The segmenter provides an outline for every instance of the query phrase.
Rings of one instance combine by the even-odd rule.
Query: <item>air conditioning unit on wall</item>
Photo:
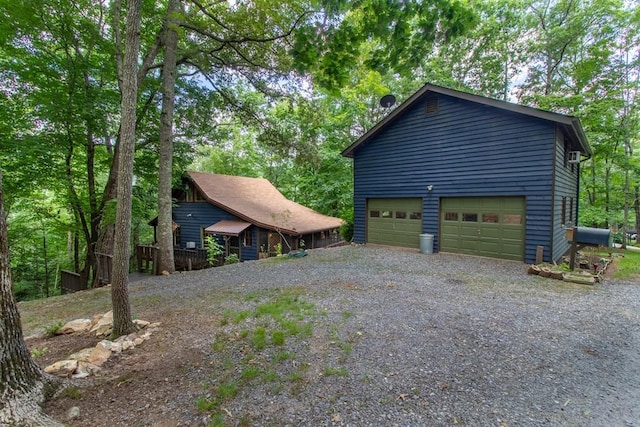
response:
[[[581,152],[579,151],[570,151],[568,154],[568,163],[579,163],[580,161]]]
[[[195,242],[186,242],[186,248],[189,249],[195,249],[196,245]]]

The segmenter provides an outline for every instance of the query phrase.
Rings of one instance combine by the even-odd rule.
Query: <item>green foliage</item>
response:
[[[329,2],[333,7],[324,12],[330,14],[332,25],[320,30],[315,26],[306,27],[297,32],[293,49],[293,54],[300,71],[312,71],[316,82],[322,86],[335,91],[339,90],[348,80],[351,71],[362,65],[377,71],[390,70],[399,74],[408,73],[419,66],[422,58],[432,52],[434,47],[461,34],[474,24],[476,18],[466,2],[455,1],[445,1],[434,4],[430,2],[382,2],[371,0],[356,2]]]
[[[210,265],[216,265],[218,259],[224,252],[224,245],[220,244],[215,237],[211,236],[207,236],[205,237],[207,256],[207,260]]]
[[[42,356],[47,353],[48,349],[46,346],[42,348],[33,348],[30,353],[32,358],[35,359],[36,359]]]
[[[232,264],[239,263],[239,258],[238,254],[232,253],[225,257],[225,264]]]
[[[53,336],[57,334],[60,329],[64,326],[64,323],[60,321],[57,322],[45,328],[45,334],[48,336]]]

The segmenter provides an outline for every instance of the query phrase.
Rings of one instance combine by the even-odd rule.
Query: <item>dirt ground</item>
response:
[[[195,409],[197,400],[203,390],[198,378],[201,370],[207,363],[204,352],[194,348],[185,348],[185,343],[198,343],[199,337],[191,326],[204,320],[191,319],[194,323],[167,324],[154,333],[150,339],[134,349],[114,355],[103,365],[99,375],[74,381],[73,386],[46,403],[45,412],[69,426],[129,425],[144,426],[173,426],[202,424]],[[29,350],[44,353],[35,359],[43,367],[66,358],[73,353],[88,347],[94,347],[101,339],[88,332],[48,337],[26,339]],[[79,407],[79,416],[70,419],[69,412],[72,407]]]

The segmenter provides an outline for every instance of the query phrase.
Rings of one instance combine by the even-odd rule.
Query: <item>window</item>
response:
[[[564,195],[562,198],[561,204],[562,202],[561,211],[561,224],[563,224],[563,225],[567,223],[566,221],[567,217],[566,212],[567,206],[566,199],[567,199]]]
[[[462,216],[462,221],[465,222],[477,222],[478,220],[478,214],[476,213],[463,213]]]
[[[253,234],[251,230],[248,230],[243,233],[243,246],[248,247],[252,246],[253,245],[252,238],[252,234]]]
[[[488,213],[483,213],[482,216],[482,222],[485,223],[498,223],[499,221],[499,216],[498,214]]]
[[[456,212],[445,212],[445,218],[444,216],[445,221],[458,221],[458,213]]]
[[[370,217],[375,218],[379,218],[380,216],[380,212],[377,210],[374,210],[370,211]]]
[[[422,217],[422,213],[420,212],[411,212],[409,216],[410,219],[416,220],[420,220]]]
[[[407,215],[406,212],[402,211],[396,211],[395,215],[396,219],[406,219]]]
[[[503,217],[503,223],[506,224],[522,224],[522,215],[518,214],[504,214]]]
[[[569,200],[569,221],[572,225],[573,223],[573,208],[574,200],[572,196]]]
[[[382,218],[392,218],[392,211],[384,210],[386,211],[382,211]]]

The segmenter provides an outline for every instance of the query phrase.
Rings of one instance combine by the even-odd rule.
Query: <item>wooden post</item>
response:
[[[572,272],[575,268],[575,261],[577,249],[577,242],[575,238],[574,238],[571,245],[570,265],[570,269]]]
[[[544,247],[542,246],[537,246],[536,253],[536,264],[539,264],[543,262]]]
[[[153,275],[158,275],[160,274],[158,266],[158,252],[157,248],[153,247],[149,250],[151,250],[153,255],[152,258],[153,266],[152,264],[153,271]]]
[[[137,270],[138,272],[142,272],[142,267],[143,249],[140,245],[136,245],[136,252],[137,266]]]

